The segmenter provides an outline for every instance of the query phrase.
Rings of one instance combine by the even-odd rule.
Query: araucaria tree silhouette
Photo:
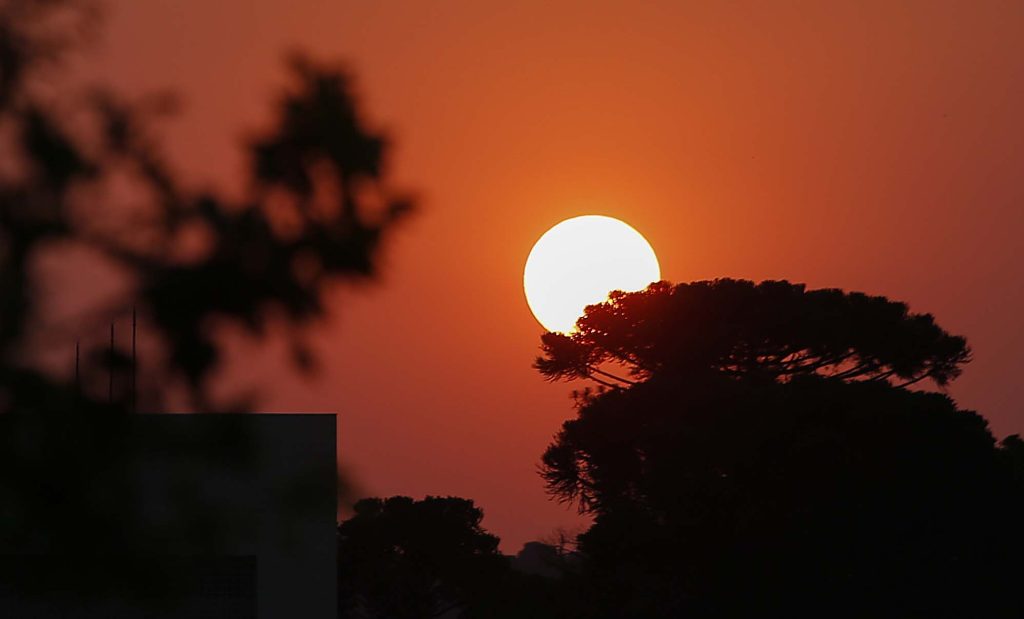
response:
[[[536,367],[551,380],[592,379],[601,385],[578,396],[576,418],[567,421],[543,456],[542,473],[552,494],[594,516],[594,525],[580,537],[580,549],[589,562],[593,595],[602,601],[601,617],[1021,617],[1019,585],[1024,575],[1020,522],[1024,522],[1024,444],[1015,436],[997,444],[981,415],[960,409],[942,392],[910,389],[911,385],[947,386],[971,357],[965,339],[943,332],[930,315],[912,314],[904,303],[836,290],[812,290],[783,281],[753,282],[722,279],[674,285],[662,282],[636,293],[615,293],[607,303],[590,307],[571,335],[546,334]]]

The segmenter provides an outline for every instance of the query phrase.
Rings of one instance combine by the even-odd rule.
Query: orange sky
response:
[[[676,281],[718,277],[777,278],[888,295],[935,314],[943,326],[970,339],[976,358],[951,392],[961,403],[986,414],[998,435],[1023,431],[1024,263],[1019,254],[1024,211],[1024,2],[693,3],[674,2],[325,2],[321,0],[124,0],[110,3],[105,33],[91,63],[98,76],[132,93],[171,88],[184,96],[185,113],[165,127],[166,144],[177,166],[196,182],[237,183],[243,161],[239,138],[268,119],[271,96],[283,80],[282,53],[295,48],[350,62],[371,119],[393,133],[395,177],[421,194],[421,210],[388,247],[385,275],[378,286],[338,295],[339,317],[317,342],[327,362],[319,382],[279,381],[280,362],[273,352],[231,373],[232,383],[266,388],[266,410],[340,411],[340,451],[362,488],[373,494],[453,494],[474,498],[486,511],[485,526],[502,536],[506,552],[575,520],[573,513],[547,500],[535,465],[551,436],[572,413],[567,386],[546,384],[530,367],[542,330],[529,313],[521,289],[522,267],[532,244],[548,227],[572,215],[595,213],[619,217],[637,228],[655,246],[665,278]]]

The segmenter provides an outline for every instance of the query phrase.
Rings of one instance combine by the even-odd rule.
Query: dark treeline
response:
[[[550,380],[594,379],[600,387],[576,393],[576,416],[565,423],[542,458],[542,475],[552,496],[594,517],[571,553],[550,548],[546,578],[496,554],[496,540],[480,528],[481,512],[461,499],[367,501],[339,529],[343,617],[571,617],[612,619],[670,617],[1015,617],[1024,611],[1019,591],[1024,571],[1020,525],[1024,520],[1024,443],[1015,435],[997,443],[982,417],[925,385],[946,386],[971,357],[965,340],[942,331],[930,315],[912,314],[902,302],[835,290],[809,290],[791,283],[718,280],[676,285],[661,282],[639,293],[615,293],[609,302],[589,308],[572,335],[546,334],[536,368]]]

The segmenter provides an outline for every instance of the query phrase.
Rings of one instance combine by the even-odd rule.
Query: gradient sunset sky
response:
[[[531,368],[542,330],[528,310],[521,287],[524,262],[534,241],[555,222],[579,214],[605,214],[627,221],[650,240],[659,257],[664,278],[675,281],[721,277],[779,279],[886,295],[933,314],[944,328],[968,337],[976,357],[950,392],[961,404],[987,415],[997,436],[1024,431],[1024,259],[1024,2],[559,2],[244,0],[124,0],[108,3],[104,31],[83,70],[131,94],[170,89],[183,95],[184,112],[161,128],[171,159],[189,180],[229,188],[240,184],[246,132],[267,125],[275,92],[285,83],[284,53],[299,48],[319,59],[341,59],[352,69],[369,119],[394,137],[393,177],[420,195],[420,208],[387,247],[383,277],[371,287],[339,291],[337,320],[322,329],[316,343],[327,362],[318,381],[283,378],[285,358],[273,349],[228,369],[225,384],[263,389],[265,411],[339,411],[339,453],[365,494],[456,495],[473,498],[486,510],[485,526],[502,537],[505,552],[577,521],[574,511],[548,500],[536,470],[540,455],[562,421],[572,416],[569,385],[547,383]]]

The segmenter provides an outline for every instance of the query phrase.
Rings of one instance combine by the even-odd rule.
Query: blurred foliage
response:
[[[137,309],[140,329],[161,348],[140,369],[147,379],[139,388],[145,412],[163,412],[167,401],[183,402],[194,412],[233,412],[249,409],[251,402],[214,397],[212,378],[226,356],[223,330],[242,331],[262,341],[282,333],[297,371],[315,372],[318,360],[307,342],[309,329],[333,310],[327,296],[336,283],[373,279],[382,245],[393,227],[411,210],[411,198],[393,188],[387,174],[388,140],[367,125],[352,94],[352,80],[343,69],[296,56],[289,60],[290,83],[276,102],[272,124],[247,144],[248,169],[240,199],[189,186],[164,158],[153,127],[176,106],[175,98],[161,95],[128,99],[104,87],[76,85],[66,67],[83,46],[96,36],[101,10],[92,0],[0,0],[0,413],[6,413],[0,438],[0,545],[7,554],[60,553],[78,572],[68,587],[102,595],[102,585],[130,577],[143,595],[161,581],[151,561],[126,559],[123,554],[217,553],[240,523],[211,517],[199,488],[185,484],[168,502],[167,527],[152,528],[151,498],[139,495],[138,463],[168,454],[190,458],[197,468],[246,467],[254,456],[243,424],[211,418],[206,425],[212,445],[201,436],[152,435],[143,447],[133,442],[135,394],[120,383],[107,394],[107,375],[135,370],[125,349],[101,347],[83,349],[81,382],[63,368],[36,361],[41,345],[75,351],[75,339],[40,322],[47,302],[66,301],[42,279],[39,266],[47,256],[74,246],[124,280],[123,295],[90,311],[69,331],[105,335],[108,325]],[[109,575],[90,567],[97,556],[122,555]],[[80,265],[68,262],[61,267],[75,273]]]
[[[239,409],[246,403],[214,403],[209,380],[225,353],[217,329],[236,327],[261,338],[271,325],[283,326],[296,368],[308,372],[316,369],[316,359],[304,336],[305,328],[330,312],[325,296],[334,282],[373,277],[381,241],[411,207],[410,198],[392,189],[386,175],[387,140],[367,127],[351,94],[351,80],[343,70],[295,56],[289,63],[292,85],[278,100],[274,125],[249,144],[249,171],[244,198],[238,200],[188,187],[166,162],[150,129],[153,119],[174,106],[166,96],[129,101],[102,87],[81,92],[62,86],[61,64],[94,27],[96,7],[88,1],[2,0],[0,8],[0,260],[0,411],[48,407],[52,391],[21,385],[26,365],[41,283],[34,278],[41,254],[70,243],[92,249],[128,280],[128,293],[105,309],[111,313],[136,306],[144,329],[162,342],[164,363],[160,368],[147,367],[157,399],[176,387],[186,392],[195,411]],[[114,195],[114,185],[131,187],[129,200]],[[46,371],[38,380],[62,381]]]

